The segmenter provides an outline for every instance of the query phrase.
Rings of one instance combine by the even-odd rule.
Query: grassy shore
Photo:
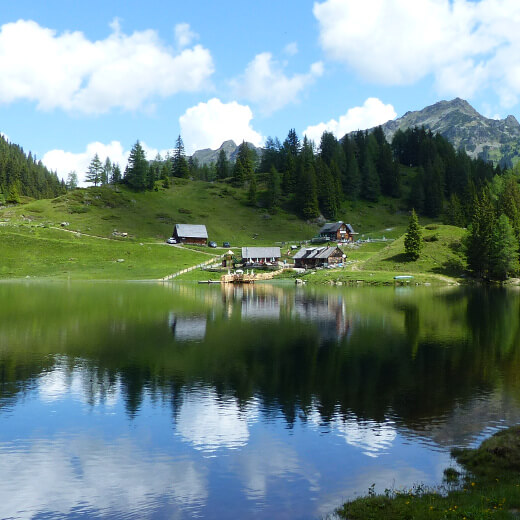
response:
[[[409,490],[396,491],[388,489],[382,494],[376,493],[372,487],[366,496],[346,503],[336,511],[338,517],[353,520],[404,520],[421,519],[442,520],[446,519],[469,520],[505,519],[519,518],[520,513],[520,427],[516,426],[500,432],[483,442],[478,449],[453,450],[453,455],[464,470],[460,472],[453,468],[448,468],[445,472],[445,484],[437,489],[428,489],[421,486],[416,486]]]
[[[225,250],[192,247],[186,250],[164,246],[165,239],[170,236],[176,223],[206,223],[210,239],[220,244],[228,240],[234,252],[247,245],[281,245],[285,254],[289,244],[308,240],[317,234],[320,224],[303,221],[289,211],[279,210],[272,215],[260,207],[247,205],[247,192],[224,183],[210,183],[177,179],[171,188],[137,194],[123,187],[110,187],[78,189],[52,200],[27,201],[23,204],[0,209],[0,237],[2,244],[0,259],[0,278],[23,277],[47,277],[93,279],[147,279],[160,278],[197,264]],[[458,248],[462,230],[430,223],[424,230],[426,241],[424,251],[418,262],[409,262],[405,256],[402,236],[406,229],[407,214],[398,209],[396,201],[382,199],[378,205],[362,202],[344,202],[339,215],[340,219],[352,223],[362,239],[387,238],[394,242],[366,242],[358,247],[345,249],[349,265],[340,270],[325,270],[304,276],[309,283],[353,283],[390,284],[396,274],[413,274],[416,283],[447,283],[447,277],[458,277],[464,268]],[[181,280],[217,279],[218,275],[195,271],[176,279]]]
[[[182,248],[173,247],[160,243],[141,243],[102,239],[85,236],[79,236],[59,230],[40,228],[0,226],[0,241],[1,245],[0,264],[0,278],[50,277],[57,278],[119,280],[130,279],[152,279],[161,278],[177,271],[205,261],[210,257],[201,253]]]

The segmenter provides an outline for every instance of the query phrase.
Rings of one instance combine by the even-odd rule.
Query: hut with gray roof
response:
[[[346,256],[340,248],[336,246],[331,247],[309,247],[300,249],[293,257],[295,263],[295,267],[300,268],[310,268],[321,267],[325,265],[336,265],[343,262]]]
[[[208,238],[208,234],[205,225],[181,224],[176,224],[174,228],[173,234],[173,238],[177,240],[177,242],[189,244],[207,245]]]
[[[278,262],[281,258],[280,247],[242,247],[242,259],[243,263],[252,265],[255,264],[261,264],[259,265],[274,263]]]

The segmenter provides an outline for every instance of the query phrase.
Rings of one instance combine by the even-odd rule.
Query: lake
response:
[[[441,485],[444,469],[452,463],[448,452],[455,446],[472,446],[497,429],[520,421],[520,294],[517,290],[470,288],[312,288],[281,285],[229,286],[186,284],[2,282],[0,288],[0,519],[102,518],[118,519],[209,518],[305,519],[326,516],[347,499],[367,492],[373,483],[377,492],[420,484]]]

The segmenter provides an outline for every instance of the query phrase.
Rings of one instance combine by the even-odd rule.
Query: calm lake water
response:
[[[520,421],[520,299],[518,291],[453,288],[301,288],[266,285],[231,287],[184,284],[0,283],[0,518],[112,518],[116,519],[171,518],[318,518],[333,511],[344,499],[365,493],[373,482],[380,493],[386,488],[441,483],[451,447],[473,445],[496,429]]]

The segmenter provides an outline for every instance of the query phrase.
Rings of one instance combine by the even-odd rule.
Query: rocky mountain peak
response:
[[[440,101],[421,110],[408,112],[398,119],[392,120],[382,125],[387,140],[391,141],[396,131],[416,127],[425,127],[435,133],[439,133],[451,142],[457,149],[462,148],[473,158],[479,157],[485,160],[491,160],[504,166],[510,166],[517,161],[520,154],[520,125],[513,115],[501,120],[489,119],[477,112],[466,100],[459,98],[451,100]]]

